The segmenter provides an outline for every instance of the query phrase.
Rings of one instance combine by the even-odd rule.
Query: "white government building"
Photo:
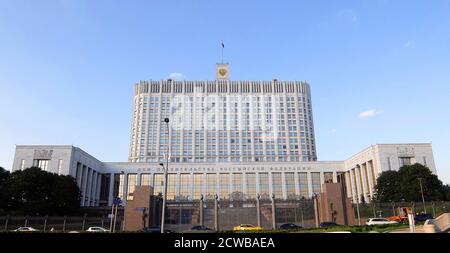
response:
[[[135,185],[152,185],[156,193],[163,192],[164,169],[161,163],[166,164],[166,153],[169,148],[168,189],[167,196],[169,200],[194,200],[204,196],[207,200],[216,194],[221,198],[255,198],[259,193],[263,199],[273,196],[284,199],[310,198],[321,190],[321,184],[327,181],[342,182],[345,186],[345,192],[354,202],[369,201],[374,194],[373,189],[378,176],[382,171],[397,170],[404,165],[419,163],[426,165],[436,175],[431,143],[383,144],[373,145],[344,161],[317,161],[310,87],[305,81],[229,81],[229,64],[217,64],[215,81],[177,81],[173,80],[153,81],[141,81],[135,84],[134,109],[132,118],[129,162],[102,162],[77,147],[56,145],[17,145],[13,167],[13,171],[35,166],[47,171],[74,177],[82,193],[81,206],[110,206],[115,196],[121,197],[124,205],[131,198]]]

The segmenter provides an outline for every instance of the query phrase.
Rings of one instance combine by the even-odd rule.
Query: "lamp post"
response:
[[[418,178],[421,192],[422,199],[424,210],[425,215],[427,213],[425,203],[423,191],[422,182],[422,178]]]
[[[165,118],[164,121],[166,123],[167,133],[167,141],[166,146],[167,144],[166,155],[166,165],[165,167],[163,163],[160,163],[164,170],[164,183],[163,202],[162,206],[161,225],[161,233],[164,233],[165,209],[166,209],[167,189],[168,179],[168,166],[169,160],[168,162],[169,156],[169,118]]]
[[[257,226],[260,227],[261,227],[261,222],[260,207],[260,197],[261,197],[259,193],[257,193],[256,200],[257,217]]]

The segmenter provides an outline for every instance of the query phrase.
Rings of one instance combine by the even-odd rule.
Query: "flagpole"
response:
[[[223,58],[224,48],[224,44],[222,39],[221,43],[222,51],[222,65],[224,63]]]

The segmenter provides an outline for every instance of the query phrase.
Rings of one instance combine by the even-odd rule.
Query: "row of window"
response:
[[[256,198],[258,193],[263,198],[268,198],[273,194],[278,198],[284,198],[284,191],[288,199],[294,199],[300,197],[310,198],[313,193],[320,193],[321,189],[321,182],[325,182],[333,180],[333,172],[324,172],[324,177],[322,181],[319,172],[311,172],[311,193],[308,184],[308,176],[306,172],[300,172],[296,174],[292,172],[287,172],[283,174],[280,172],[272,173],[244,173],[224,173],[193,173],[195,174],[185,173],[178,174],[172,173],[168,174],[167,198],[170,200],[181,200],[200,199],[202,195],[207,199],[212,199],[216,194],[222,199],[229,199]],[[134,190],[137,184],[154,186],[154,195],[162,194],[164,185],[164,174],[160,173],[152,174],[141,174],[140,183],[136,174],[127,174],[127,200],[132,199]],[[115,174],[114,195],[123,198],[124,174]],[[298,192],[296,189],[296,183],[298,186]]]

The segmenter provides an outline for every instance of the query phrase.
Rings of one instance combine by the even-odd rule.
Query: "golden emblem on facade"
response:
[[[222,69],[218,69],[220,70],[218,71],[221,76],[225,76],[227,74],[227,70],[223,68],[220,68]]]

